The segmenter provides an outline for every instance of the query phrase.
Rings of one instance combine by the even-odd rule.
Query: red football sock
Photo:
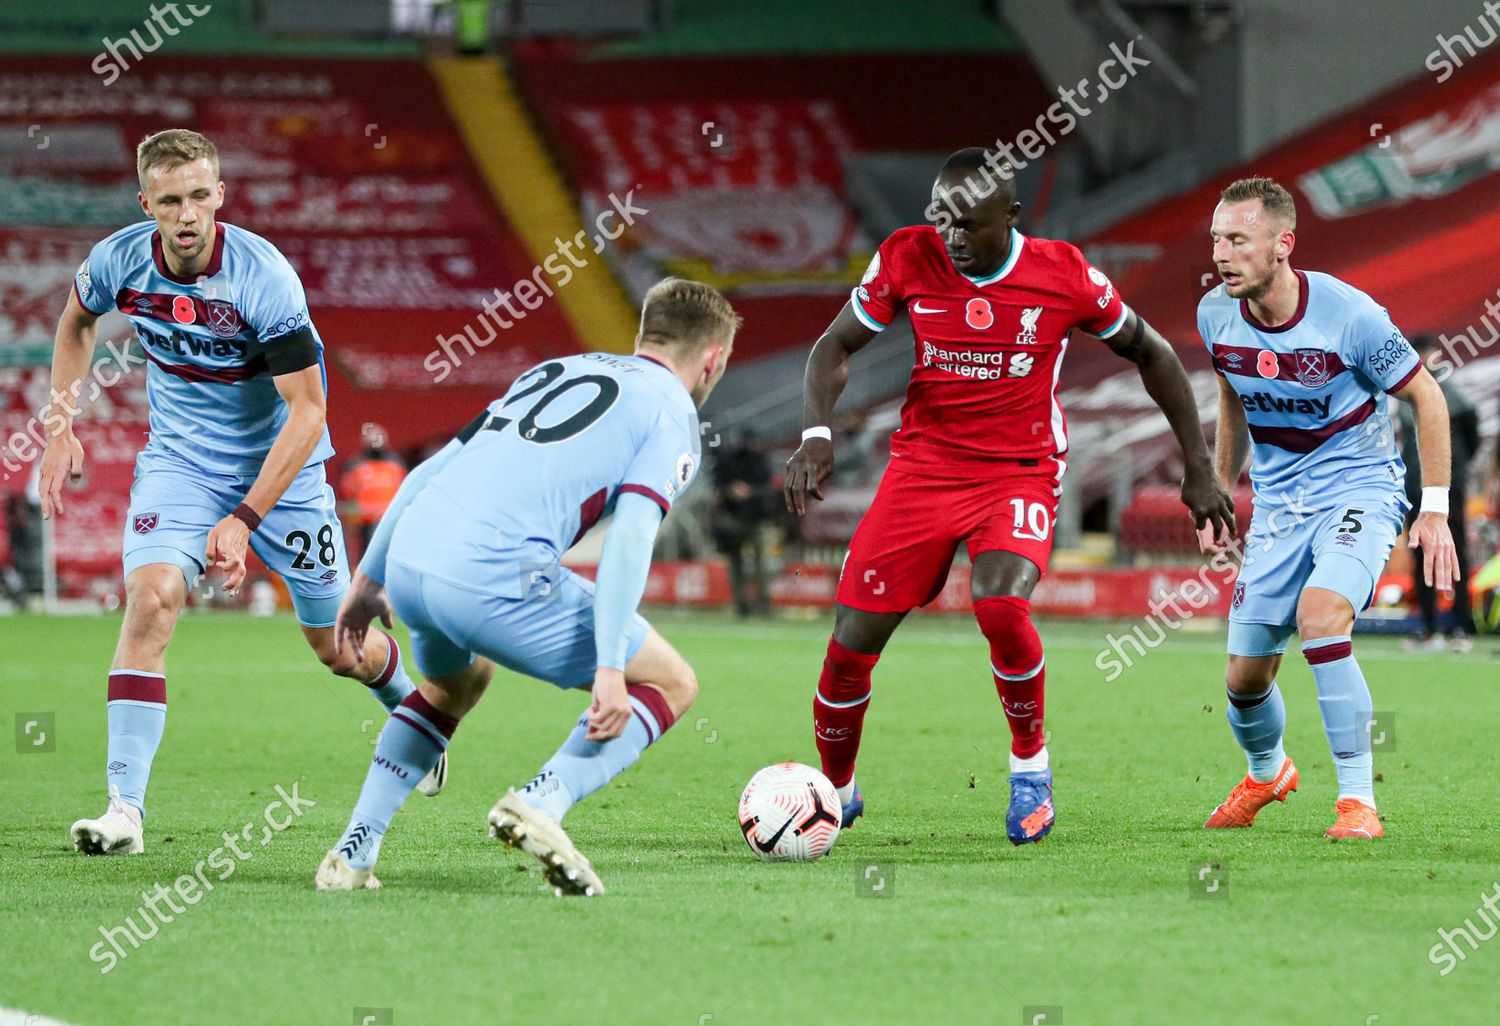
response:
[[[1039,753],[1045,744],[1043,728],[1045,668],[1042,642],[1031,620],[1029,600],[1012,596],[982,598],[975,603],[975,612],[981,631],[989,642],[995,683],[1012,735],[1012,753],[1019,758],[1028,758]]]
[[[816,743],[821,757],[822,771],[836,787],[846,786],[852,780],[871,688],[871,673],[880,656],[853,652],[831,638],[813,705]]]

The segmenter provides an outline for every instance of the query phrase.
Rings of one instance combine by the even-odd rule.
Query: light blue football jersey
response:
[[[1298,310],[1286,324],[1272,328],[1258,323],[1246,302],[1228,298],[1221,285],[1208,293],[1198,304],[1198,329],[1218,372],[1230,383],[1244,409],[1252,442],[1251,478],[1258,505],[1298,506],[1310,510],[1332,508],[1351,492],[1400,488],[1405,470],[1391,431],[1387,394],[1403,388],[1420,369],[1420,359],[1384,309],[1365,293],[1325,273],[1297,271],[1301,286]]]
[[[502,598],[524,598],[568,548],[612,509],[621,492],[635,492],[653,499],[665,512],[695,477],[700,461],[699,421],[693,397],[670,369],[648,357],[593,353],[545,361],[519,376],[504,396],[490,405],[484,425],[430,478],[401,515],[392,538],[389,559],[451,583]]]
[[[323,345],[312,324],[303,287],[291,264],[271,243],[252,232],[220,221],[210,264],[191,280],[173,274],[165,263],[160,236],[152,220],[127,226],[95,245],[74,278],[79,304],[96,315],[115,307],[129,318],[146,357],[150,436],[147,448],[170,450],[200,468],[220,475],[255,476],[289,413],[276,388],[266,359],[269,347],[304,330],[313,333],[321,369]],[[324,462],[334,454],[326,428],[307,465]]]

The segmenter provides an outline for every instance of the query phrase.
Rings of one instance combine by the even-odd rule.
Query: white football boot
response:
[[[141,814],[135,807],[122,801],[117,787],[109,786],[109,807],[106,813],[98,819],[82,819],[75,822],[70,831],[76,850],[87,855],[126,855],[143,853],[144,849]]]
[[[525,803],[512,787],[496,804],[489,813],[490,835],[537,858],[544,866],[546,878],[559,896],[566,895],[596,896],[605,893],[604,886],[588,859],[577,851],[560,824],[551,817]]]
[[[331,850],[320,865],[315,878],[315,886],[318,891],[372,889],[377,889],[382,886],[371,870],[362,870],[351,867],[343,855],[336,850]]]
[[[445,751],[440,754],[439,760],[434,767],[416,786],[416,790],[424,796],[432,797],[438,795],[445,785],[448,771],[447,753]]]

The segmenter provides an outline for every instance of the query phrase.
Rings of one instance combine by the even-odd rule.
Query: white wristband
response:
[[[1448,487],[1426,486],[1422,488],[1422,495],[1419,513],[1433,513],[1447,516],[1450,510],[1449,491]]]
[[[817,426],[806,428],[802,433],[802,441],[806,441],[812,438],[816,438],[831,441],[832,437],[831,429],[826,426]]]

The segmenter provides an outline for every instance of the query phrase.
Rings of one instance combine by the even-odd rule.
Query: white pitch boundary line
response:
[[[74,1025],[37,1013],[31,1013],[20,1010],[0,1007],[0,1026],[72,1026]]]

